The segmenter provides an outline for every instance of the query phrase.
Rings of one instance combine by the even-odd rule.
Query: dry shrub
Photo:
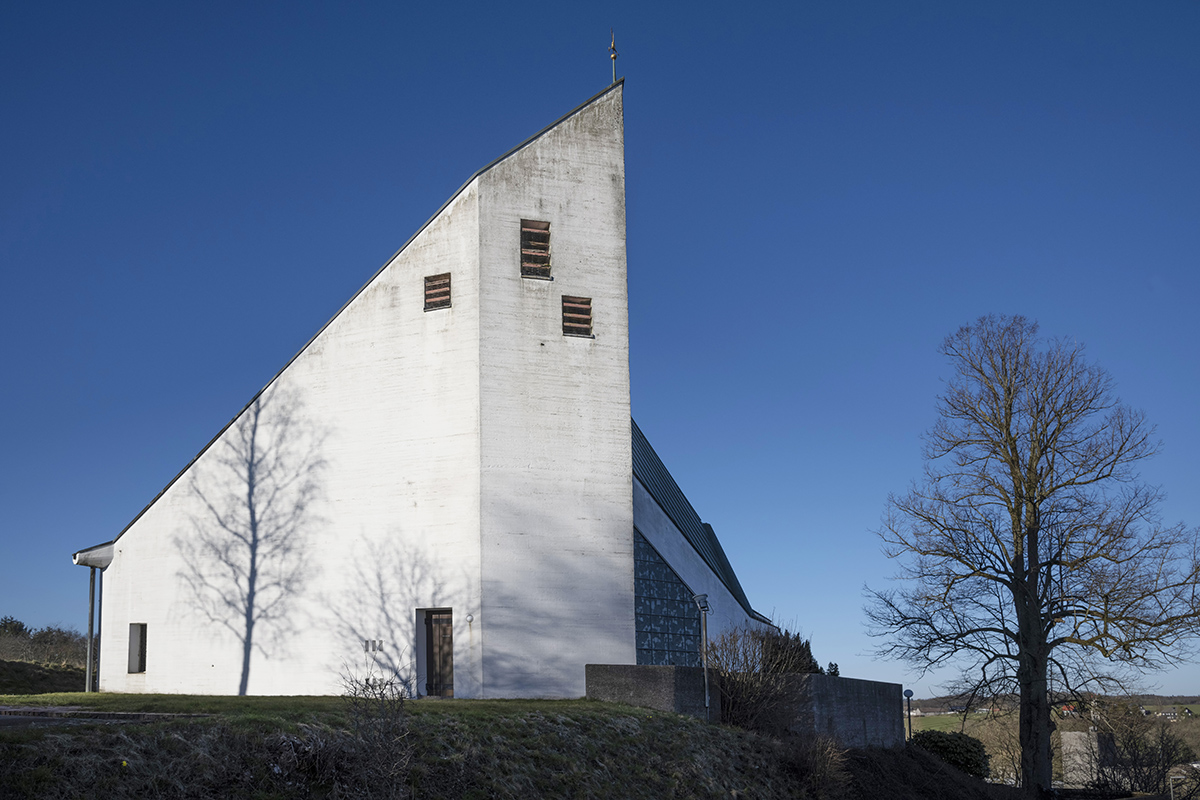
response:
[[[406,683],[396,675],[385,675],[369,669],[365,674],[348,674],[343,676],[344,694],[354,747],[357,778],[373,792],[369,796],[392,799],[407,797],[407,785],[413,750],[409,735],[409,724],[406,706],[408,691]]]
[[[804,735],[789,737],[782,742],[782,758],[787,770],[799,787],[799,796],[818,798],[822,800],[843,800],[851,797],[850,776],[847,767],[847,751],[830,738],[819,736]]]
[[[726,630],[709,644],[709,665],[718,673],[722,719],[725,723],[775,736],[785,735],[797,715],[796,698],[785,676],[820,672],[807,641],[790,632],[739,627]]]
[[[1131,791],[1165,794],[1170,790],[1170,776],[1183,774],[1177,767],[1194,761],[1197,756],[1166,720],[1144,714],[1136,705],[1126,702],[1097,703],[1098,712],[1094,717],[1098,731],[1097,746],[1090,755],[1095,767],[1097,787]]]

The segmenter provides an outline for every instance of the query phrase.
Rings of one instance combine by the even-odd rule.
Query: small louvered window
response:
[[[436,275],[425,277],[425,292],[424,311],[451,307],[451,277],[450,273]]]
[[[551,277],[550,254],[550,223],[541,221],[521,220],[521,276],[526,277],[542,278],[547,279]]]
[[[562,296],[562,311],[563,331],[564,335],[592,337],[592,315],[591,298],[572,297]]]

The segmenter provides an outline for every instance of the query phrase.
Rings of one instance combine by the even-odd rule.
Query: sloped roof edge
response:
[[[686,539],[749,615],[758,621],[770,624],[770,620],[752,608],[728,559],[711,526],[703,522],[637,424],[631,419],[633,463],[634,476],[683,534]]]
[[[622,77],[566,114],[473,173],[408,239],[330,318],[284,365],[204,446],[113,539],[95,547],[113,543],[127,532],[191,467],[224,433],[312,344],[380,275],[473,181],[506,159],[535,142],[547,133],[610,93],[623,86],[624,81]]]

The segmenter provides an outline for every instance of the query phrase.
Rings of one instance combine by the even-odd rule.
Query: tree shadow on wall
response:
[[[342,595],[329,605],[336,621],[336,634],[343,652],[355,655],[344,657],[341,667],[344,678],[370,674],[402,684],[411,696],[416,696],[418,683],[416,611],[423,608],[467,608],[472,596],[473,583],[465,570],[453,575],[439,559],[432,556],[424,542],[404,539],[393,531],[385,541],[373,541],[364,536],[353,552],[354,569]]]
[[[323,522],[315,508],[322,495],[322,479],[326,464],[321,454],[326,433],[305,416],[302,398],[294,391],[268,388],[249,405],[193,467],[189,484],[191,532],[178,534],[174,540],[186,563],[179,573],[197,614],[236,635],[241,647],[242,664],[238,695],[247,694],[252,652],[256,649],[265,656],[296,628],[295,604],[314,568],[308,557],[311,534]]]

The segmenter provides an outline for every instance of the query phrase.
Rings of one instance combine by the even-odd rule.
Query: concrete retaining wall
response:
[[[786,681],[792,686],[797,702],[797,718],[791,730],[797,733],[812,733],[831,737],[846,747],[894,747],[903,745],[905,740],[902,707],[902,686],[897,684],[815,674],[787,676]]]
[[[905,740],[902,710],[902,686],[897,684],[812,674],[781,676],[795,709],[795,722],[789,727],[793,733],[829,736],[847,747],[901,747]],[[704,718],[703,669],[690,667],[610,665],[590,664],[585,666],[587,698],[688,714]],[[718,677],[710,670],[711,721],[720,721],[720,712]]]
[[[703,668],[693,667],[636,665],[607,665],[587,664],[585,668],[586,691],[588,699],[623,703],[636,706],[706,718]],[[720,705],[716,674],[710,669],[710,694],[709,721],[720,722]]]

